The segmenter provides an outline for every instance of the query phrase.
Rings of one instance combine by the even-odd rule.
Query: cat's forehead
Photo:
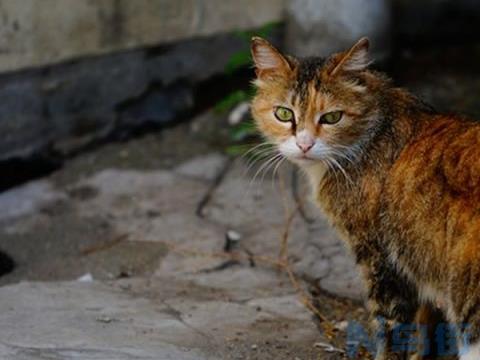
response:
[[[300,60],[297,66],[296,77],[296,81],[299,85],[303,84],[308,83],[319,78],[318,75],[319,70],[324,66],[326,59],[319,57],[310,57],[308,58],[300,59]]]
[[[313,86],[317,91],[321,85],[320,69],[324,66],[325,62],[325,58],[315,57],[310,57],[299,60],[295,73],[295,78],[292,91],[293,99],[294,102],[300,100],[300,102],[308,97],[309,88]]]

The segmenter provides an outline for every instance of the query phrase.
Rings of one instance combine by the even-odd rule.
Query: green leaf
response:
[[[244,145],[244,144],[242,145],[232,145],[228,146],[225,150],[228,155],[242,155],[247,151],[248,151],[250,147],[249,145]]]
[[[257,35],[263,37],[267,37],[272,34],[272,33],[275,29],[276,28],[280,26],[281,22],[277,22],[279,21],[275,22],[272,22],[268,23],[263,26],[258,30]]]
[[[251,56],[249,51],[242,51],[236,53],[232,55],[227,63],[225,68],[225,72],[229,75],[233,73],[237,70],[243,67],[250,65],[252,62]]]
[[[279,22],[271,22],[264,25],[257,30],[253,30],[235,31],[234,35],[244,41],[247,48],[250,41],[253,36],[269,37],[276,27],[277,28],[281,23]],[[237,70],[243,67],[250,65],[252,62],[251,55],[249,50],[243,50],[245,51],[240,51],[232,55],[227,64],[225,68],[225,72],[230,75]]]
[[[247,92],[243,90],[238,90],[229,94],[221,100],[215,105],[215,111],[219,112],[220,113],[224,113],[228,111],[236,105],[243,101],[249,100],[249,96]]]

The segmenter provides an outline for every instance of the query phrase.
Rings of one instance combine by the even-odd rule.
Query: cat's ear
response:
[[[333,76],[343,71],[360,71],[366,69],[370,63],[368,51],[369,47],[369,41],[367,37],[363,37],[349,50],[339,56],[339,60],[338,61],[333,68],[329,74]]]
[[[270,74],[286,74],[291,70],[291,66],[287,58],[283,55],[265,39],[258,37],[253,37],[251,41],[251,51],[256,70],[256,74],[259,79]]]

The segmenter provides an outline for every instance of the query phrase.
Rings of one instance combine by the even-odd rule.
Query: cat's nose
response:
[[[300,143],[298,142],[296,143],[299,148],[305,153],[306,153],[312,148],[314,144],[312,143],[304,144],[306,143]]]
[[[296,145],[305,153],[306,153],[313,147],[315,143],[315,139],[314,138],[307,130],[304,130],[297,134],[296,139]]]

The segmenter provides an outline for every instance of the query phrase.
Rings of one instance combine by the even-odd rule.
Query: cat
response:
[[[392,332],[396,325],[413,323],[419,315],[428,324],[426,317],[438,307],[445,318],[452,324],[468,324],[468,329],[459,328],[458,339],[460,360],[480,360],[480,123],[460,116],[440,114],[406,90],[394,86],[386,75],[370,69],[368,38],[362,38],[348,50],[325,58],[315,57],[300,59],[283,54],[264,39],[255,37],[250,45],[256,74],[254,82],[256,93],[251,104],[252,115],[261,134],[276,147],[281,154],[303,169],[310,181],[315,201],[353,253],[368,294],[366,302],[374,326],[380,329],[378,319],[383,319],[384,337],[378,337],[376,359],[421,359],[423,355],[395,351],[392,347]]]

